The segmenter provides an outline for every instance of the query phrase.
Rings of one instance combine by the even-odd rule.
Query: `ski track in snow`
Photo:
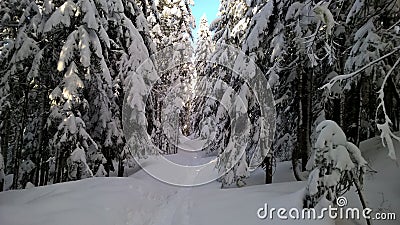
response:
[[[160,207],[161,209],[157,214],[156,218],[152,224],[157,225],[163,224],[164,225],[176,225],[174,224],[191,225],[190,221],[189,210],[192,207],[193,203],[190,197],[191,192],[193,187],[176,187],[177,191],[175,195],[169,197],[165,203]],[[194,141],[188,140],[189,144],[184,142],[179,145],[178,154],[186,155],[187,161],[189,165],[196,165],[198,164],[197,160],[200,156],[198,154],[188,153],[184,152],[192,147],[195,148],[201,147],[198,145],[202,145],[203,141]],[[195,181],[201,169],[195,171],[195,173],[187,173],[184,184],[194,184]]]

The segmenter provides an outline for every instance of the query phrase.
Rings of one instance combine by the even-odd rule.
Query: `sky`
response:
[[[201,17],[205,14],[210,24],[217,16],[220,2],[219,0],[194,0],[195,5],[191,7],[193,16],[195,17],[196,21],[196,29],[193,30],[194,41],[198,40],[197,39],[197,32],[198,30]]]

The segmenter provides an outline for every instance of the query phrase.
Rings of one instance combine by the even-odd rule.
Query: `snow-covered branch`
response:
[[[400,24],[400,19],[390,27],[386,30],[389,31],[396,27],[396,26]]]
[[[357,70],[351,73],[337,76],[333,78],[326,84],[319,88],[321,90],[326,88],[329,92],[331,89],[337,82],[349,79],[357,75],[364,70],[378,62],[390,56],[400,50],[400,46],[396,46],[392,51],[377,59],[369,63]]]
[[[387,113],[384,98],[384,89],[388,79],[400,62],[400,57],[395,63],[393,66],[386,75],[383,81],[380,90],[378,91],[379,97],[378,95],[379,104],[376,110],[376,114],[375,118],[377,122],[377,126],[381,133],[382,142],[383,146],[387,146],[389,150],[389,157],[393,159],[394,160],[396,160],[396,156],[394,146],[392,141],[392,137],[400,142],[400,137],[395,136],[391,130],[390,129],[390,124],[392,123]],[[378,123],[378,119],[379,109],[382,109],[383,113],[384,113],[385,121],[382,125]]]

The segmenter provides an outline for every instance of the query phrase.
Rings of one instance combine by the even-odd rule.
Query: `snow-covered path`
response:
[[[157,225],[161,224],[166,225],[184,224],[189,225],[194,223],[190,223],[189,210],[193,204],[193,203],[190,197],[193,188],[191,184],[195,185],[195,181],[199,174],[206,167],[200,167],[195,170],[184,170],[188,172],[186,172],[182,183],[187,184],[186,187],[178,187],[175,195],[169,197],[167,201],[160,207],[160,209],[155,216],[155,218],[152,222],[152,224]],[[195,166],[200,164],[203,162],[199,162],[200,154],[195,150],[201,148],[204,143],[202,140],[198,141],[194,141],[189,139],[181,138],[180,137],[181,141],[178,150],[179,158],[181,163],[185,164],[185,166]],[[173,157],[171,160],[172,162],[178,159]],[[179,163],[175,161],[174,163]]]
[[[302,201],[304,182],[284,183],[265,186],[266,185],[260,185],[241,188],[220,189],[220,183],[215,181],[204,185],[193,187],[189,185],[185,187],[179,186],[171,186],[163,182],[161,186],[166,186],[173,189],[172,195],[168,197],[164,203],[160,206],[149,224],[156,225],[198,225],[221,224],[237,225],[250,224],[302,224],[317,224],[315,225],[334,224],[331,220],[308,221],[288,220],[283,221],[276,218],[272,220],[262,220],[257,217],[257,209],[264,206],[265,202],[274,207],[302,208]],[[196,168],[174,173],[185,181],[180,182],[186,184],[197,184],[206,177],[210,179],[217,175],[214,169],[215,161],[214,157],[204,157],[202,152],[189,151],[202,146],[205,142],[201,140],[184,140],[181,138],[177,155],[165,156],[172,162],[188,166],[195,166],[187,168]],[[162,170],[166,166],[158,162],[152,161],[151,165],[147,164],[146,166],[151,168],[152,172]],[[132,179],[149,179],[144,169],[130,176]],[[173,178],[167,177],[166,179],[171,179],[175,181]],[[155,178],[152,182],[157,182]]]

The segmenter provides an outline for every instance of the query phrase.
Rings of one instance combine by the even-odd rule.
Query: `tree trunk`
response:
[[[299,172],[299,160],[301,157],[302,148],[304,143],[303,141],[304,139],[303,123],[302,125],[303,119],[303,105],[302,107],[303,101],[303,77],[302,73],[300,73],[298,85],[297,89],[298,91],[297,95],[297,99],[296,99],[299,105],[298,108],[298,113],[299,111],[298,118],[299,116],[298,121],[299,121],[297,131],[297,140],[296,147],[294,147],[292,154],[292,167],[296,180],[302,180],[300,175]]]
[[[301,180],[305,179],[300,175],[300,172],[306,171],[306,166],[308,159],[309,153],[311,146],[310,140],[311,120],[311,114],[312,92],[312,76],[314,74],[307,71],[299,71],[298,97],[299,99],[299,121],[297,133],[297,149],[293,151],[292,158],[292,165],[295,177],[297,180]],[[301,159],[301,169],[299,164]]]
[[[76,180],[81,180],[82,176],[82,168],[81,170],[82,166],[82,163],[77,163],[77,169]]]
[[[15,153],[13,156],[15,157],[14,164],[14,176],[12,188],[17,189],[18,188],[19,172],[20,163],[22,159],[23,138],[24,134],[24,130],[25,130],[28,113],[28,101],[29,101],[28,97],[29,91],[28,87],[25,87],[24,94],[24,99],[22,111],[22,115],[21,120],[19,125],[20,125],[18,134],[17,143],[16,141],[17,146],[15,149]]]
[[[106,173],[106,177],[108,177],[110,172],[110,165],[109,161],[110,157],[110,148],[108,147],[104,147],[102,151],[103,156],[105,157],[107,162],[106,163],[104,166],[104,170],[105,170],[107,174]],[[92,171],[95,173],[96,173],[96,171]],[[112,166],[112,161],[111,164]]]
[[[9,113],[8,109],[6,109],[3,111],[5,114],[3,118],[3,126],[1,130],[1,154],[3,155],[4,165],[4,173],[7,174],[8,155],[8,151],[9,147],[8,148],[9,140],[10,128]]]
[[[41,170],[40,175],[39,186],[42,186],[47,185],[48,175],[49,168],[47,160],[42,159]]]
[[[399,120],[398,116],[399,114],[400,96],[400,95],[392,78],[390,77],[387,82],[387,84],[384,90],[386,94],[385,95],[385,105],[387,109],[388,114],[392,121],[394,130],[397,131],[399,130],[398,122]]]
[[[41,164],[41,160],[39,155],[38,157],[37,155],[35,164],[36,166],[34,170],[34,179],[32,179],[33,183],[35,186],[36,188],[39,184],[40,172]]]
[[[55,170],[55,175],[53,183],[60,183],[62,178],[62,166],[63,168],[62,161],[62,154],[60,149],[57,149],[56,158],[55,157],[56,161]]]
[[[306,72],[306,78],[305,82],[306,84],[305,91],[306,89],[305,97],[304,101],[306,105],[304,107],[304,115],[303,113],[304,118],[305,138],[305,147],[302,152],[302,171],[307,171],[306,166],[310,155],[311,145],[310,136],[311,138],[312,120],[312,100],[313,88],[314,70],[312,70],[312,73],[308,72],[307,74]]]
[[[0,180],[0,191],[1,193],[4,189],[4,179]]]
[[[47,136],[46,133],[47,131],[45,127],[46,121],[47,120],[46,111],[48,103],[47,95],[47,91],[44,89],[41,93],[42,103],[41,101],[40,113],[39,115],[41,118],[39,131],[38,144],[36,151],[36,166],[35,171],[36,169],[35,183],[34,181],[35,186],[38,186],[40,182],[40,177],[43,177],[39,174],[44,171],[42,171],[43,165],[47,159],[44,157],[45,153],[45,147],[47,143],[44,137]]]
[[[344,120],[345,104],[346,100],[344,95],[342,93],[340,96],[339,108],[340,107],[339,115],[339,119],[338,123],[341,128],[344,128]]]
[[[265,158],[264,157],[265,172],[266,176],[265,183],[267,184],[271,184],[272,182],[272,172],[273,174],[272,169],[273,167],[272,156],[269,152]]]
[[[69,152],[66,151],[62,154],[61,161],[62,159],[61,163],[62,167],[61,165],[61,182],[65,182],[68,181],[68,176],[69,178],[68,174],[67,159],[69,156]],[[66,168],[67,168],[67,170],[63,169]]]
[[[13,183],[11,187],[11,189],[16,189],[18,188],[19,172],[19,161],[21,156],[20,155],[19,146],[17,146],[14,148],[13,155]],[[21,139],[20,135],[19,133],[16,140],[18,144],[20,142],[19,139]]]
[[[118,167],[118,177],[123,177],[124,175],[124,166],[121,158],[119,158]]]
[[[363,104],[363,98],[364,82],[360,81],[362,82],[359,85],[359,90],[358,88],[359,94],[358,92],[359,96],[358,102],[359,102],[357,114],[357,121],[356,134],[355,143],[354,144],[358,146],[361,141],[361,137],[362,116],[362,112],[363,112],[362,108],[364,107]]]

